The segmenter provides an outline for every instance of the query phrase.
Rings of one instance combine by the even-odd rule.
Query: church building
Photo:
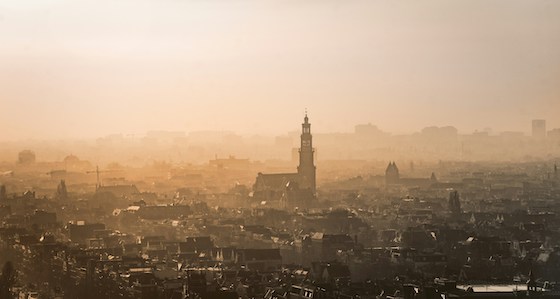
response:
[[[312,137],[310,129],[311,125],[306,113],[302,127],[301,140],[299,152],[299,165],[296,173],[285,173],[267,174],[259,173],[253,188],[253,199],[260,201],[264,201],[284,207],[304,206],[315,198],[316,188],[316,167],[314,164],[314,149],[312,145]]]

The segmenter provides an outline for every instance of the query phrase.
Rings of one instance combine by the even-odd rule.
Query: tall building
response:
[[[461,214],[461,206],[460,199],[458,191],[455,190],[451,192],[450,191],[448,205],[449,210],[452,214],[456,216]]]
[[[544,139],[546,136],[546,120],[542,119],[536,119],[532,121],[532,137],[538,139]]]
[[[311,125],[308,118],[307,113],[304,118],[304,122],[302,125],[301,143],[299,153],[299,165],[297,168],[300,179],[300,188],[310,189],[313,194],[316,192],[316,167],[314,164],[314,150],[312,146],[312,136],[310,130]]]
[[[400,178],[399,170],[395,162],[390,162],[387,167],[385,172],[385,176],[386,184],[389,185],[399,184]]]
[[[297,173],[258,174],[253,189],[253,199],[260,201],[282,202],[284,206],[302,206],[311,199],[315,198],[316,188],[316,167],[314,164],[314,158],[315,150],[312,144],[311,126],[306,112],[302,125],[302,129],[299,153],[299,164],[297,168]]]

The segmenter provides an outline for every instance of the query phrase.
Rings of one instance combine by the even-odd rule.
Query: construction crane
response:
[[[101,187],[100,178],[100,173],[112,172],[112,170],[108,170],[100,171],[98,165],[96,165],[96,170],[92,171],[87,171],[85,172],[89,174],[92,173],[96,173],[97,182],[96,187],[96,191]]]

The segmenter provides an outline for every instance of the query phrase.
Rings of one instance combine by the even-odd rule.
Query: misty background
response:
[[[462,134],[482,130],[530,132],[530,119],[547,119],[547,128],[560,127],[557,115],[560,107],[560,3],[556,1],[368,1],[251,1],[72,1],[68,0],[30,1],[0,1],[0,99],[2,111],[0,140],[95,138],[115,133],[143,134],[151,130],[191,131],[226,130],[245,135],[262,134],[273,136],[297,129],[305,108],[311,112],[314,132],[352,132],[357,124],[372,123],[388,133],[413,133],[431,125],[456,127]]]

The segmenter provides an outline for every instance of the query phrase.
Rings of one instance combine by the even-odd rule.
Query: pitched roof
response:
[[[204,236],[206,237],[187,237],[185,242],[180,242],[179,245],[179,252],[181,253],[192,252],[199,252],[204,251],[211,250],[214,246],[213,242],[210,237]]]
[[[299,173],[285,173],[269,174],[265,174],[259,173],[257,179],[257,183],[262,185],[268,188],[277,189],[281,189],[286,187],[287,183],[294,181],[299,181],[300,177]]]

